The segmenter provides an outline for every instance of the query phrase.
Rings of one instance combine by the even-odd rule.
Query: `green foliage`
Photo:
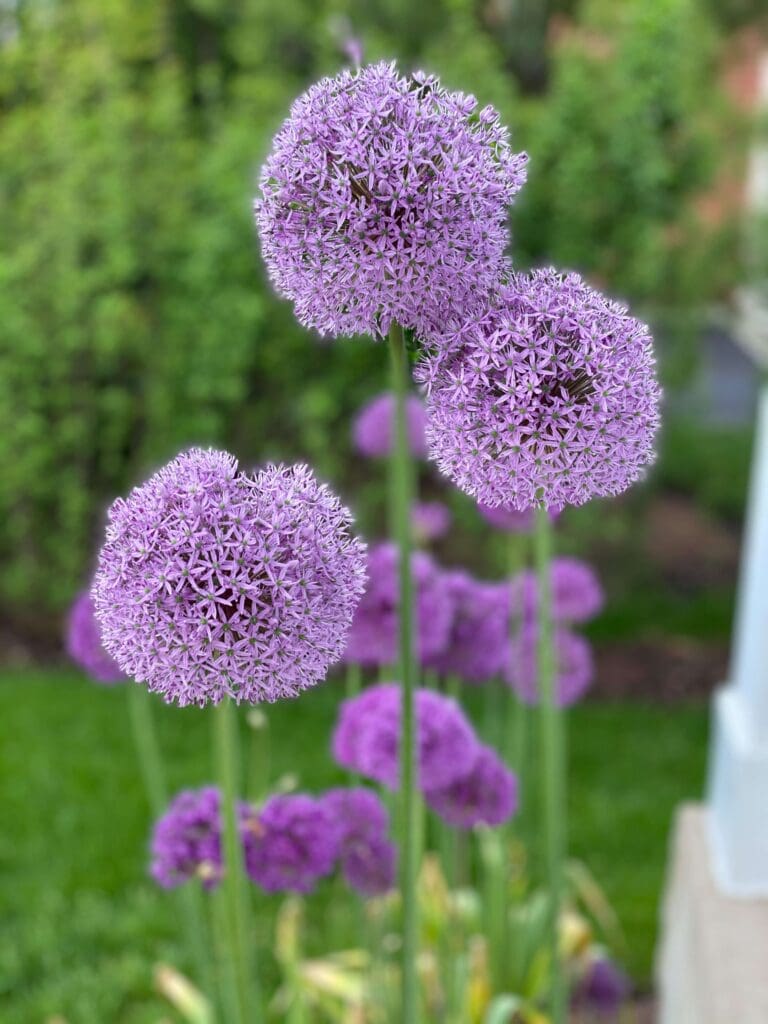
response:
[[[515,219],[517,245],[522,257],[535,264],[549,260],[584,271],[627,298],[659,303],[689,301],[710,295],[714,284],[700,263],[701,239],[697,239],[685,202],[708,182],[712,156],[704,117],[712,116],[711,32],[696,0],[633,0],[617,5],[600,0],[586,4],[581,25],[567,34],[554,49],[550,92],[529,111],[524,141],[531,155],[530,178]]]

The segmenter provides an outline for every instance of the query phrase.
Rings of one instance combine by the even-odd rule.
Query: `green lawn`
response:
[[[148,818],[134,764],[124,690],[97,688],[70,671],[20,671],[0,675],[0,1019],[6,1024],[36,1024],[62,1013],[69,1024],[158,1023],[162,1009],[152,994],[151,964],[163,958],[184,964],[176,939],[173,901],[147,883],[144,872]],[[701,793],[706,753],[707,714],[705,708],[602,704],[581,706],[571,714],[571,849],[589,864],[619,913],[629,944],[627,967],[640,984],[649,982],[670,820],[676,803]],[[326,751],[340,684],[331,683],[299,700],[270,708],[274,774],[295,773],[301,784],[317,790],[340,778]],[[158,703],[156,710],[174,788],[209,780],[208,715],[195,709],[171,710]],[[318,915],[317,927],[327,929],[335,907],[326,892],[310,910]]]

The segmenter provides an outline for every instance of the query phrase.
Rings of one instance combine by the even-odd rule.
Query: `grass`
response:
[[[174,1019],[152,993],[152,965],[161,959],[186,966],[176,938],[173,901],[147,883],[145,873],[148,816],[134,764],[124,691],[94,687],[72,671],[11,671],[0,675],[0,921],[0,1019],[6,1024],[42,1023],[60,1015],[71,1024],[141,1024]],[[677,802],[701,793],[706,751],[707,714],[705,708],[586,704],[571,713],[571,850],[589,865],[617,909],[628,939],[627,967],[640,985],[649,983],[670,821]],[[270,707],[274,777],[291,772],[306,787],[319,790],[341,778],[326,752],[340,685],[331,683],[298,701]],[[173,710],[157,704],[156,711],[174,789],[210,780],[208,715],[195,709]],[[322,934],[340,934],[346,926],[327,891],[308,910]]]

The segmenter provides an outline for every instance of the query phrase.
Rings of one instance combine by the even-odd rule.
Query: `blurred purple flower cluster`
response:
[[[361,787],[352,789],[335,789],[316,797],[303,794],[280,794],[270,797],[260,809],[242,801],[238,806],[239,828],[247,876],[265,892],[311,892],[319,881],[340,867],[350,887],[368,897],[388,891],[395,882],[396,849],[388,837],[389,817],[377,794]],[[150,874],[163,888],[172,888],[196,878],[205,888],[214,888],[221,879],[222,868],[220,795],[214,786],[182,792],[175,797],[165,814],[156,822],[152,836]]]
[[[511,817],[517,806],[516,779],[494,752],[480,743],[471,725],[456,701],[434,691],[421,688],[415,695],[417,770],[419,785],[428,804],[449,823],[461,828],[470,828],[478,824],[497,825]],[[402,691],[398,683],[381,683],[342,703],[332,742],[333,756],[340,765],[393,789],[397,786],[399,771]]]

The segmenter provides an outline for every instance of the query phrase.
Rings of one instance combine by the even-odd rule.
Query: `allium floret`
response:
[[[368,668],[393,665],[397,658],[399,591],[398,570],[399,554],[397,546],[390,542],[382,542],[371,547],[368,553],[367,571],[368,581],[365,592],[356,609],[343,658],[347,662],[358,663]],[[453,600],[444,583],[442,570],[426,552],[417,551],[412,554],[411,565],[416,611],[415,621],[416,627],[415,646],[422,659],[432,658],[445,649],[449,636],[453,613]]]
[[[564,707],[572,705],[582,697],[592,683],[594,675],[594,665],[590,645],[585,638],[563,626],[557,626],[554,631],[556,673],[555,686],[555,700],[558,705]],[[511,641],[509,661],[506,674],[507,681],[524,703],[533,705],[539,703],[538,644],[538,625],[534,622],[528,622],[521,627]]]
[[[350,535],[351,516],[326,486],[318,483],[307,466],[269,466],[252,477],[238,471],[237,460],[223,452],[194,449],[179,456],[129,495],[113,504],[92,592],[105,647],[125,672],[178,705],[216,703],[226,696],[249,703],[292,697],[322,679],[344,650],[347,632],[365,581],[365,547]]]
[[[249,877],[267,892],[290,891],[302,893],[311,892],[319,880],[334,871],[339,852],[339,832],[331,815],[322,800],[302,794],[272,796],[259,812],[257,820],[252,823],[251,832],[246,848],[245,865]]]
[[[472,315],[460,326],[431,336],[431,349],[417,369],[417,377],[426,387],[430,455],[459,487],[486,505],[527,509],[533,506],[579,505],[594,497],[619,494],[632,484],[654,458],[654,439],[659,422],[659,393],[651,341],[647,326],[630,316],[626,308],[587,286],[578,275],[543,269],[527,275],[515,274],[481,316]]]
[[[387,392],[375,397],[360,410],[353,422],[352,429],[352,438],[355,449],[361,454],[370,458],[385,457],[391,453],[395,435],[395,399],[393,393]],[[408,395],[406,403],[406,416],[408,443],[411,454],[417,458],[425,458],[427,449],[425,434],[426,414],[423,402],[415,395]]]
[[[454,675],[468,683],[477,684],[486,682],[503,671],[507,661],[510,629],[510,593],[508,585],[479,582],[465,572],[459,570],[444,573],[444,585],[452,598],[454,608],[450,635],[444,649],[432,657],[424,659],[424,666],[435,670],[444,676]]]
[[[333,755],[340,765],[393,789],[398,786],[402,692],[398,683],[382,683],[368,688],[356,697],[343,702],[333,738]],[[477,752],[477,739],[471,726],[455,701],[433,691],[421,688],[415,691],[416,741],[419,786],[426,791],[447,786],[470,770]]]
[[[84,591],[78,595],[72,605],[67,619],[66,646],[69,657],[94,680],[104,684],[115,684],[126,680],[125,674],[102,645],[100,628],[95,616],[94,604],[89,591]]]
[[[393,320],[420,331],[496,286],[505,266],[507,208],[525,181],[526,155],[512,153],[506,130],[492,106],[479,109],[474,97],[446,90],[437,78],[420,73],[401,77],[394,64],[380,63],[320,80],[294,102],[290,115],[278,132],[261,175],[260,194],[254,205],[264,258],[277,292],[293,301],[299,322],[324,334],[385,334]]]
[[[483,746],[478,749],[476,757],[470,771],[444,788],[426,791],[426,800],[431,809],[452,826],[463,829],[470,829],[477,825],[498,826],[509,820],[517,810],[518,800],[517,779],[491,748]]]

